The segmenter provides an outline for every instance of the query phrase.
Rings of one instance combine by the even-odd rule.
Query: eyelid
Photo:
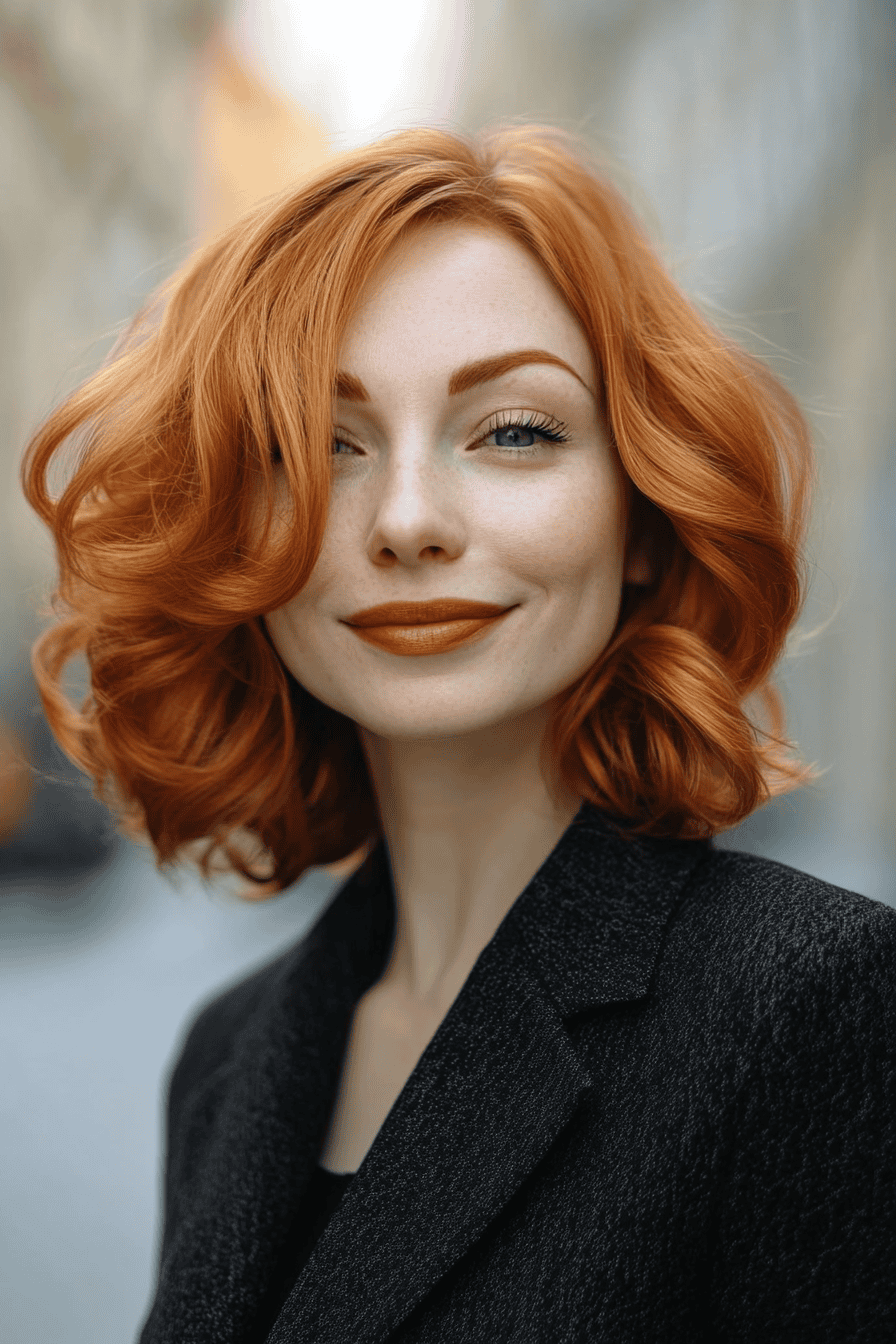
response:
[[[515,408],[493,412],[476,440],[477,444],[492,433],[508,428],[517,427],[543,433],[552,442],[558,443],[569,442],[569,426],[552,414],[531,409]]]
[[[338,442],[343,443],[355,449],[360,452],[364,451],[361,445],[357,443],[351,434],[335,425],[331,432],[331,446]]]

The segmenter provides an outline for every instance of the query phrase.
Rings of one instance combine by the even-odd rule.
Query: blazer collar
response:
[[[492,941],[504,956],[514,944],[524,948],[532,967],[565,1017],[602,1004],[634,1000],[646,994],[669,919],[694,868],[711,853],[711,842],[634,837],[623,833],[592,805],[584,802],[566,832],[509,910]],[[335,935],[346,940],[356,983],[367,989],[381,974],[391,946],[394,927],[394,898],[386,849],[381,840],[360,870],[347,884],[329,911],[325,942]]]
[[[692,871],[710,852],[710,842],[645,839],[624,835],[590,804],[583,804],[570,827],[506,916],[506,931],[524,941],[532,962],[565,1017],[598,1005],[637,999],[646,994],[668,920]]]
[[[274,1323],[268,1344],[294,1344],[312,1338],[320,1344],[373,1344],[386,1339],[435,1283],[464,1254],[548,1150],[592,1084],[562,1019],[594,1006],[639,998],[646,994],[668,920],[691,872],[708,852],[705,843],[625,839],[590,805],[584,806],[488,943],[413,1072]],[[162,1277],[156,1311],[159,1329],[144,1336],[145,1344],[187,1339],[205,1344],[253,1340],[276,1249],[282,1244],[316,1162],[336,1087],[352,1009],[386,964],[394,925],[394,897],[382,843],[332,903],[309,940],[281,961],[238,1041],[212,1147],[196,1180],[196,1211],[175,1237]],[[217,1307],[204,1334],[199,1310],[184,1330],[185,1302],[208,1303],[212,1295]]]

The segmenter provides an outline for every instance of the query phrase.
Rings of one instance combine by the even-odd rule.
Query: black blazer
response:
[[[302,1225],[302,1198],[326,1132],[354,1003],[382,972],[392,939],[394,898],[382,843],[298,946],[206,1007],[191,1030],[171,1081],[163,1243],[157,1293],[141,1344],[376,1344],[581,1344],[896,1341],[896,910],[769,861],[699,843],[624,839],[587,804],[506,916],[415,1068],[278,1316],[273,1294]]]

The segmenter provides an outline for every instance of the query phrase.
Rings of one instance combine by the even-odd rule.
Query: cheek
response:
[[[317,641],[315,616],[321,591],[319,583],[317,566],[304,588],[282,607],[266,615],[264,619],[270,637],[283,662],[298,679],[302,681],[302,673],[309,660],[314,660]]]
[[[514,508],[504,514],[496,542],[513,568],[538,586],[571,590],[569,594],[595,583],[621,587],[625,531],[621,488],[614,476],[606,472],[561,483],[563,488],[536,490],[515,501]]]
[[[284,665],[297,679],[301,680],[297,654],[301,646],[300,635],[296,628],[294,602],[263,616],[264,623],[272,643]]]
[[[345,545],[333,528],[329,527],[316,563],[305,586],[284,606],[266,616],[265,621],[272,642],[284,664],[296,679],[313,694],[329,703],[328,694],[334,675],[333,618],[345,612],[345,605],[350,588],[346,581]],[[338,667],[346,666],[345,652],[341,651],[338,657]]]
[[[294,639],[300,634],[307,638],[313,638],[314,627],[321,611],[327,607],[329,599],[344,587],[346,564],[344,560],[340,566],[339,558],[347,553],[345,542],[336,532],[332,525],[328,525],[318,557],[305,585],[284,607],[267,618],[272,637],[277,638],[276,632],[291,632]]]

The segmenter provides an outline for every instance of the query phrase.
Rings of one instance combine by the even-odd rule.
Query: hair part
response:
[[[631,522],[653,557],[653,581],[626,591],[614,636],[591,669],[559,698],[545,743],[545,766],[633,833],[701,837],[735,825],[762,803],[809,777],[784,738],[783,715],[769,677],[801,605],[805,575],[802,554],[811,471],[809,432],[794,400],[764,366],[708,324],[672,282],[620,194],[558,131],[518,126],[474,140],[436,130],[406,131],[340,159],[309,184],[264,203],[198,253],[140,314],[108,365],[55,411],[31,441],[22,471],[27,498],[54,533],[59,561],[58,619],[36,642],[32,661],[49,722],[62,746],[119,812],[127,829],[150,837],[162,864],[196,851],[206,873],[221,850],[236,871],[281,890],[313,865],[339,861],[372,840],[379,830],[376,804],[355,725],[296,685],[268,639],[262,616],[287,602],[307,581],[322,545],[329,493],[332,396],[339,342],[366,280],[400,237],[432,220],[462,219],[505,230],[539,261],[579,321],[595,355],[607,426],[632,489]],[[77,711],[59,687],[64,664],[80,652],[91,667],[91,693]],[[51,462],[74,434],[82,447],[65,489],[53,499],[46,479]],[[271,871],[261,874],[234,837],[248,833],[267,851]],[[287,497],[276,487],[276,459],[281,459]]]

